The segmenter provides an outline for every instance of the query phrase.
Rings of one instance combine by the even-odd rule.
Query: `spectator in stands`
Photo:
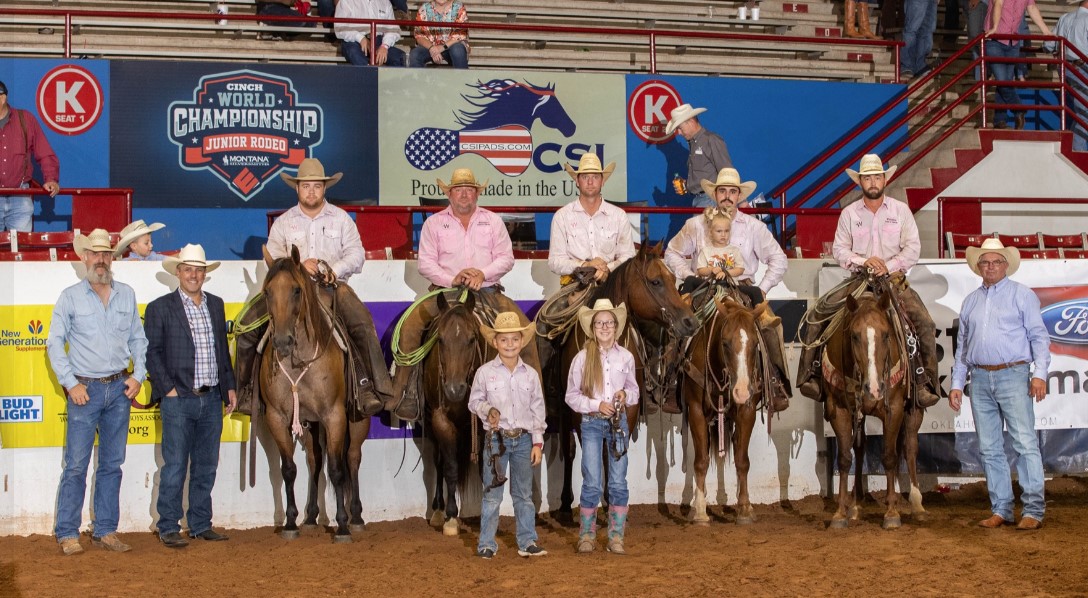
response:
[[[67,421],[62,475],[58,491],[55,536],[65,556],[84,552],[79,540],[88,466],[98,437],[93,504],[93,544],[111,551],[126,552],[131,549],[116,534],[119,518],[119,493],[127,445],[131,404],[146,377],[145,360],[148,345],[133,289],[113,279],[111,267],[115,251],[106,230],[96,229],[86,236],[76,235],[73,245],[87,271],[82,281],[63,290],[55,305],[46,345],[49,360],[57,381],[67,392]],[[132,372],[127,371],[131,360]]]
[[[351,65],[364,66],[370,64],[369,51],[369,38],[370,26],[366,24],[346,23],[337,22],[334,28],[335,34],[341,41],[341,53]],[[375,47],[374,66],[402,67],[406,65],[406,52],[394,46],[402,37],[402,32],[399,27],[392,25],[382,25],[377,28],[379,36]],[[373,19],[394,20],[393,7],[388,0],[339,0],[336,9],[336,18]]]
[[[706,112],[706,108],[694,108],[689,104],[683,104],[670,112],[670,119],[666,126],[666,135],[672,134],[676,130],[688,142],[689,148],[688,168],[686,186],[688,190],[694,189],[704,180],[714,180],[718,172],[724,168],[732,168],[733,164],[726,145],[721,136],[702,127],[697,115]],[[716,205],[712,197],[708,196],[703,190],[693,195],[692,206],[701,208],[712,207]]]
[[[1017,530],[1036,530],[1041,527],[1045,510],[1043,465],[1035,425],[1033,402],[1044,401],[1047,391],[1047,376],[1050,360],[1048,331],[1041,317],[1039,297],[1027,286],[1008,279],[1018,268],[1020,261],[1019,249],[1004,246],[999,239],[984,240],[980,247],[967,247],[966,261],[971,270],[982,278],[982,286],[965,297],[960,314],[957,346],[948,406],[959,411],[970,372],[969,396],[993,514],[978,523],[983,528],[997,528],[1014,522],[1014,495],[1003,430],[1007,429],[1017,460],[1017,472],[1022,491],[1023,511]]]
[[[905,21],[903,31],[904,48],[902,52],[900,77],[904,79],[923,76],[932,68],[928,61],[929,54],[932,49],[933,37],[936,27],[936,17],[938,0],[904,0],[904,13]]]
[[[126,226],[121,232],[121,237],[118,244],[115,257],[121,257],[127,249],[132,251],[124,261],[163,261],[166,256],[153,251],[153,245],[150,234],[165,227],[163,223],[155,223],[148,225],[142,220],[137,220]]]
[[[843,12],[844,16],[844,27],[843,36],[853,38],[864,38],[877,40],[883,38],[874,34],[871,28],[870,17],[870,2],[874,3],[878,0],[845,0]]]
[[[1068,45],[1072,45],[1084,55],[1088,55],[1088,0],[1082,0],[1076,9],[1062,16],[1055,27],[1054,34],[1065,38]],[[1071,50],[1067,48],[1064,57],[1076,72],[1071,73],[1067,72],[1066,81],[1083,97],[1088,98],[1088,65]],[[1074,132],[1073,151],[1088,151],[1088,129],[1074,121],[1072,125]],[[1067,94],[1067,100],[1072,106],[1075,114],[1088,124],[1088,105],[1073,98],[1072,94]],[[1049,52],[1055,52],[1056,42],[1047,42],[1044,47]]]
[[[307,17],[310,15],[311,2],[303,0],[256,0],[256,15]],[[335,15],[336,0],[317,0],[319,17],[331,17]],[[314,27],[314,22],[298,21],[269,21],[265,24],[280,27]],[[296,34],[273,33],[260,36],[263,39],[292,39]],[[332,27],[326,24],[327,29]]]
[[[967,16],[967,35],[969,39],[974,39],[985,32],[985,21],[989,6],[987,0],[963,0],[964,4],[964,9]],[[983,75],[981,65],[975,68],[975,76],[976,80],[981,80]],[[976,59],[980,56],[976,45],[972,50],[972,60]]]
[[[992,39],[993,35],[1008,35],[1017,34],[1025,11],[1044,35],[1051,35],[1050,29],[1043,20],[1034,0],[991,0],[986,20],[985,52],[989,60],[988,64],[990,73],[998,81],[1015,81],[1015,65],[996,61],[1005,58],[1020,58],[1021,41]],[[995,103],[1014,105],[1022,104],[1015,88],[998,85],[995,89]],[[996,109],[994,115],[994,127],[1000,129],[1008,128],[1007,109]],[[1027,113],[1022,110],[1015,110],[1015,129],[1023,129]]]
[[[4,83],[0,81],[0,188],[29,188],[33,175],[32,159],[37,161],[45,181],[43,187],[54,198],[59,190],[59,162],[34,115],[30,112],[12,107],[9,103],[8,90]],[[33,203],[30,195],[0,195],[0,230],[12,230],[27,232],[32,231]]]
[[[464,28],[421,26],[413,32],[418,45],[410,51],[409,64],[412,68],[425,67],[428,63],[441,64],[449,64],[454,68],[468,68],[468,58],[470,51],[468,40],[468,30]],[[435,0],[421,4],[415,20],[439,23],[466,23],[468,19],[466,10],[461,0]]]

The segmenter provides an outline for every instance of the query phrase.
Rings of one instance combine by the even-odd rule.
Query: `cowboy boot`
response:
[[[861,37],[856,28],[856,23],[855,19],[857,11],[855,0],[845,0],[843,12],[844,22],[843,36],[845,37],[856,38]]]
[[[824,400],[817,372],[819,368],[822,355],[819,347],[810,348],[803,345],[799,362],[796,382],[798,390],[802,395],[816,401],[820,402]],[[804,334],[803,343],[807,344],[815,342],[819,337],[821,332],[816,326],[808,325],[803,330]]]
[[[577,547],[577,553],[592,553],[596,547],[597,519],[597,508],[592,508],[580,507],[579,511],[580,523],[579,541]]]
[[[939,391],[939,380],[937,372],[937,361],[934,329],[920,324],[917,328],[919,348],[921,354],[925,375],[928,379],[926,384],[918,386],[917,394],[918,402],[921,407],[927,408],[937,404],[940,400]]]
[[[421,408],[420,401],[420,368],[416,366],[397,366],[396,378],[404,377],[405,383],[398,403],[386,409],[391,411],[400,419],[407,422],[419,421]],[[396,400],[396,391],[390,400]]]
[[[628,506],[609,506],[609,514],[608,545],[607,550],[612,553],[622,555],[626,554],[624,547],[624,537],[628,511]]]
[[[879,36],[874,34],[871,29],[870,18],[870,5],[866,2],[857,2],[857,16],[859,32],[861,37],[869,39],[878,40],[883,39]]]
[[[789,400],[791,395],[784,353],[784,344],[781,319],[768,310],[762,313],[758,324],[760,333],[768,353],[768,360],[774,372],[767,372],[771,377],[771,392],[770,403],[772,412],[783,411],[789,407]]]
[[[238,400],[236,410],[240,413],[246,415],[253,415],[258,407],[254,403],[253,375],[257,359],[257,344],[266,328],[262,327],[254,330],[236,335],[235,340],[236,347],[234,371],[235,369],[236,391]]]

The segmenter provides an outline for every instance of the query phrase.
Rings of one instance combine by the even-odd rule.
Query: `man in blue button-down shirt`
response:
[[[1047,374],[1050,361],[1048,333],[1042,321],[1039,299],[1031,289],[1007,278],[1020,266],[1019,250],[1004,247],[998,239],[987,239],[980,248],[967,248],[966,260],[971,269],[982,277],[983,285],[965,298],[961,312],[957,346],[949,404],[956,412],[960,408],[967,375],[971,374],[970,400],[992,508],[992,516],[978,523],[981,527],[992,528],[1012,524],[1014,499],[1009,464],[1004,451],[1003,426],[1007,427],[1016,454],[1018,477],[1022,490],[1023,512],[1017,530],[1034,530],[1041,527],[1045,508],[1043,468],[1038,439],[1035,432],[1033,403],[1045,399]]]
[[[109,550],[124,552],[131,549],[116,534],[119,517],[119,491],[127,444],[131,401],[138,393],[146,375],[145,356],[147,345],[133,289],[113,279],[111,268],[114,253],[107,231],[97,229],[87,236],[77,235],[74,245],[88,271],[84,280],[64,290],[55,305],[47,341],[47,353],[58,382],[66,389],[68,398],[64,467],[58,494],[55,536],[66,556],[83,552],[79,539],[88,465],[97,432],[100,443],[94,495],[93,544]],[[133,367],[131,375],[127,370],[131,360]]]

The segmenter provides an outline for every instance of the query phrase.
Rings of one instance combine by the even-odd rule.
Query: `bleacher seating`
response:
[[[996,236],[1005,247],[1015,247],[1021,249],[1043,249],[1040,232],[1032,234],[1011,235],[997,234]]]
[[[1088,249],[1061,249],[1062,257],[1065,259],[1088,259]]]
[[[1061,250],[1057,249],[1020,249],[1020,255],[1022,259],[1062,259]]]
[[[980,246],[985,239],[995,236],[994,234],[983,235],[981,234],[960,234],[949,232],[945,232],[945,253],[947,258],[963,258],[967,247],[975,247]]]
[[[1069,249],[1088,249],[1088,233],[1079,233],[1081,234],[1055,235],[1041,234],[1041,247],[1048,249],[1052,248]]]

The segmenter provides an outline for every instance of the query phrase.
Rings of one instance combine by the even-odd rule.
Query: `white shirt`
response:
[[[636,254],[632,238],[630,222],[623,210],[602,200],[596,212],[591,217],[582,206],[580,200],[576,200],[558,209],[552,221],[548,264],[551,271],[559,275],[570,274],[584,262],[599,257],[606,262],[610,272]]]
[[[486,429],[491,407],[499,411],[499,427],[505,430],[523,429],[531,432],[533,444],[542,444],[546,427],[544,398],[540,380],[536,371],[519,358],[513,372],[502,363],[500,356],[479,367],[475,375],[468,402],[469,409],[479,417]]]
[[[753,279],[760,263],[767,263],[767,270],[757,286],[766,294],[782,280],[787,269],[788,260],[775,238],[761,221],[737,210],[732,224],[729,242],[740,250],[744,270],[740,279]],[[689,219],[669,243],[665,251],[664,260],[666,264],[679,280],[694,275],[695,262],[706,241],[705,228],[703,224],[704,216],[698,215]]]
[[[390,0],[338,0],[335,13],[336,18],[396,20]],[[361,43],[369,37],[370,29],[368,24],[338,22],[333,25],[336,37],[344,41]],[[382,40],[381,45],[390,47],[397,43],[403,36],[399,27],[391,25],[379,25],[376,30]]]
[[[321,211],[314,219],[303,213],[297,204],[276,219],[270,231],[267,247],[270,255],[275,259],[289,257],[291,245],[298,247],[302,261],[311,258],[326,261],[332,268],[339,280],[346,280],[352,275],[361,271],[365,258],[365,254],[356,224],[345,211],[326,202]]]

